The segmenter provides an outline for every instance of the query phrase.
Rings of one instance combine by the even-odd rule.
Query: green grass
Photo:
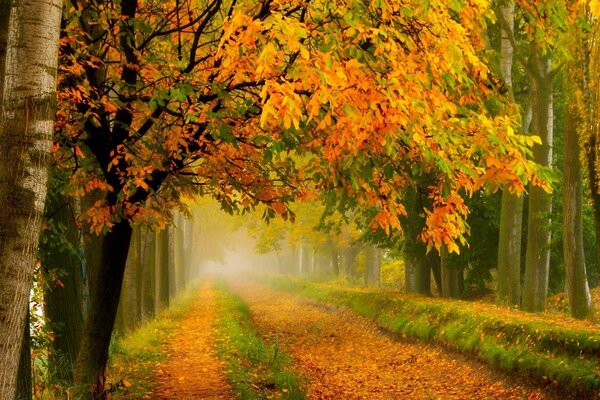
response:
[[[178,329],[179,323],[186,315],[192,311],[192,307],[198,296],[198,287],[191,287],[180,294],[172,300],[168,309],[160,312],[158,316],[131,333],[112,339],[110,348],[107,389],[112,391],[112,398],[117,399],[139,399],[153,389],[155,382],[154,378],[156,369],[167,359],[167,355],[163,352],[163,345],[167,343],[171,334]]]
[[[320,302],[350,308],[362,316],[374,319],[380,327],[400,336],[439,343],[445,346],[473,356],[503,371],[527,376],[541,384],[551,384],[561,390],[573,392],[582,397],[590,396],[600,390],[600,331],[596,328],[584,329],[577,321],[556,321],[554,316],[540,316],[491,305],[484,305],[462,301],[452,301],[403,295],[375,290],[354,289],[285,278],[272,278],[270,282],[276,288],[289,291]]]
[[[228,379],[238,399],[248,400],[263,399],[279,399],[302,400],[307,399],[302,384],[303,380],[293,368],[290,358],[283,352],[275,339],[268,341],[263,340],[257,333],[252,324],[248,307],[241,298],[227,290],[225,284],[220,284],[218,290],[218,302],[221,315],[217,324],[218,329],[217,350],[218,355],[226,364]]]

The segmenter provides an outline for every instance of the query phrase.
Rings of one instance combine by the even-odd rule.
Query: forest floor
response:
[[[234,399],[224,372],[224,366],[215,353],[215,322],[218,317],[218,310],[215,297],[215,292],[210,284],[205,284],[200,290],[192,311],[181,323],[178,329],[170,338],[164,349],[168,359],[156,372],[156,388],[149,397],[153,399],[169,400],[174,399],[208,399],[221,400]]]
[[[346,309],[316,303],[286,291],[277,290],[264,283],[249,281],[228,283],[228,289],[218,289],[212,278],[189,294],[188,305],[179,307],[184,312],[179,316],[174,316],[140,331],[145,343],[149,336],[160,335],[154,345],[145,344],[142,350],[132,351],[127,364],[116,371],[124,384],[121,393],[115,393],[114,399],[144,398],[162,400],[214,399],[227,400],[239,397],[249,399],[305,398],[319,400],[502,399],[553,400],[563,398],[552,391],[548,392],[521,379],[501,372],[483,363],[441,346],[397,337],[378,328],[375,322]],[[265,392],[260,387],[268,373],[272,374],[278,356],[289,359],[289,373],[300,377],[300,395],[294,398],[292,387],[280,391],[270,382]],[[238,320],[246,329],[236,340],[246,343],[268,359],[264,365],[253,363],[251,354],[241,347],[232,348],[228,358],[223,356],[223,343],[230,343],[234,335],[223,322],[224,315],[236,320],[245,314],[246,322]],[[152,368],[137,376],[131,372],[141,364],[136,364],[133,354],[142,354],[150,359]],[[239,297],[238,314],[232,314],[224,300],[228,291]],[[239,379],[251,389],[261,389],[248,395],[239,393]],[[236,381],[234,361],[249,371]],[[147,381],[150,389],[143,390],[138,381]]]
[[[248,303],[254,323],[259,333],[268,341],[276,341],[293,359],[303,376],[308,378],[307,394],[310,399],[350,400],[359,399],[553,399],[553,395],[518,381],[483,364],[437,346],[422,343],[401,341],[384,333],[372,322],[349,311],[328,308],[255,282],[233,283],[229,287]]]

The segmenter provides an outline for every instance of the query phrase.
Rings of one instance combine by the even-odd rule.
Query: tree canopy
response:
[[[106,231],[119,220],[139,218],[163,224],[165,209],[178,204],[183,193],[211,194],[227,209],[243,209],[265,202],[271,215],[289,216],[288,201],[313,198],[324,187],[376,210],[372,228],[400,229],[399,217],[406,215],[400,188],[409,187],[423,175],[435,177],[427,190],[432,201],[422,239],[438,248],[444,245],[457,252],[457,241],[463,242],[468,211],[463,198],[478,190],[506,185],[514,192],[522,193],[527,182],[547,188],[547,183],[526,156],[537,138],[515,134],[512,111],[498,95],[503,87],[477,55],[484,45],[480,29],[490,16],[486,2],[284,1],[128,1],[72,2],[62,44],[61,94],[55,155],[61,166],[72,170],[72,189],[79,194],[98,190],[107,194],[86,215],[97,232]]]

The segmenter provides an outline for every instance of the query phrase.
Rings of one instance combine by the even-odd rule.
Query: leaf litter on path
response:
[[[214,291],[211,284],[207,282],[201,290],[192,312],[182,321],[180,326],[165,348],[169,359],[156,369],[157,383],[157,388],[149,398],[159,400],[174,400],[205,399],[224,400],[233,399],[230,386],[226,379],[223,363],[216,357],[214,346],[216,334],[214,326],[218,311]]]
[[[329,310],[301,299],[291,294],[274,290],[265,285],[253,282],[232,282],[230,288],[243,297],[250,307],[254,323],[261,334],[267,339],[279,341],[294,359],[303,375],[309,379],[307,391],[310,398],[322,400],[431,399],[552,399],[553,395],[538,389],[532,388],[502,374],[483,364],[437,346],[423,343],[405,342],[394,339],[380,331],[374,323],[349,311]]]

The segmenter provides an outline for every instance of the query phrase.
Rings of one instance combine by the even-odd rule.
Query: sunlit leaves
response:
[[[62,164],[76,170],[72,186],[81,187],[81,175],[107,181],[106,185],[84,186],[84,191],[101,190],[112,195],[109,213],[100,206],[93,226],[109,226],[120,218],[156,220],[157,214],[180,203],[180,194],[214,196],[226,211],[248,210],[260,203],[267,204],[266,216],[290,217],[289,201],[314,198],[324,187],[352,200],[357,208],[375,209],[372,229],[401,230],[399,219],[405,215],[401,190],[416,185],[425,175],[435,178],[428,192],[437,197],[423,239],[436,246],[453,247],[464,240],[466,208],[457,201],[481,189],[507,185],[513,192],[523,192],[523,182],[534,181],[535,168],[525,157],[532,140],[514,134],[511,115],[490,115],[484,101],[496,95],[488,69],[476,55],[483,46],[480,31],[490,11],[486,1],[366,1],[326,0],[223,3],[219,1],[198,4],[183,0],[179,3],[151,1],[139,4],[135,17],[122,18],[118,3],[107,2],[87,10],[71,10],[63,52],[60,133],[55,154]],[[455,197],[449,206],[448,192]]]

